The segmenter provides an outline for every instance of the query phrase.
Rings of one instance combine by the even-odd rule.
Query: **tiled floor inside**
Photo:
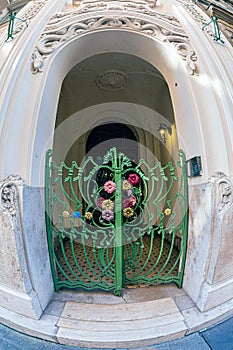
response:
[[[141,284],[156,282],[156,276],[167,278],[167,277],[178,276],[179,264],[180,261],[178,248],[170,243],[165,239],[163,239],[157,234],[153,240],[150,235],[144,235],[142,239],[124,246],[124,265],[127,284],[131,285],[140,283],[141,276],[147,282]],[[58,249],[57,254],[58,261],[61,268],[58,275],[60,281],[67,280],[67,276],[72,281],[79,281],[85,284],[93,284],[102,281],[108,286],[114,285],[115,271],[115,250],[113,247],[107,248],[94,248],[90,245],[85,245],[68,239],[64,239],[62,248]]]

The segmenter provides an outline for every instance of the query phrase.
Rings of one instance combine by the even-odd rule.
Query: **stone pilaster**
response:
[[[201,311],[208,310],[233,298],[233,257],[232,253],[233,247],[233,229],[232,225],[233,217],[233,195],[232,193],[233,183],[232,179],[218,171],[214,176],[212,176],[207,184],[198,185],[193,187],[191,192],[190,205],[189,239],[188,243],[187,262],[185,272],[184,287],[185,289]]]
[[[45,226],[43,201],[39,190],[34,188],[30,188],[17,176],[7,178],[0,186],[0,198],[1,202],[0,215],[0,306],[26,316],[33,318],[39,318],[46,307],[53,293],[52,278],[51,278]]]

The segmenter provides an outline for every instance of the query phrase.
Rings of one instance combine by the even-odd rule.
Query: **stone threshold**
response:
[[[0,307],[0,322],[5,325],[28,335],[61,344],[72,345],[90,348],[130,348],[150,345],[177,339],[194,332],[205,329],[226,319],[233,314],[233,299],[208,311],[201,312],[197,309],[192,301],[183,290],[172,285],[145,288],[127,289],[120,298],[107,293],[83,292],[65,292],[55,293],[53,299],[39,320],[32,319]]]

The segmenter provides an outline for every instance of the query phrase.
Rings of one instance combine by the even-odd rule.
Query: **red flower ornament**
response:
[[[128,182],[134,186],[138,184],[139,184],[140,180],[139,176],[138,175],[134,173],[135,174],[130,174],[128,178]]]
[[[97,201],[97,203],[98,207],[102,208],[102,204],[105,199],[106,198],[100,197],[99,197]]]
[[[132,208],[136,203],[136,196],[135,198],[134,196],[130,198],[126,198],[122,200],[122,208],[126,208],[128,207]]]

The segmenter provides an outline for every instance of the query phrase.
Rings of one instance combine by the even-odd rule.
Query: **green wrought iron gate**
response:
[[[163,167],[159,161],[151,167],[142,159],[136,165],[121,152],[117,152],[116,148],[112,148],[105,156],[101,165],[97,164],[92,157],[88,157],[80,167],[74,160],[69,167],[63,162],[57,165],[52,161],[52,150],[47,151],[46,164],[46,188],[45,193],[47,233],[52,272],[56,291],[63,287],[74,288],[113,290],[116,295],[120,295],[122,288],[128,285],[138,285],[175,282],[180,288],[182,284],[186,252],[188,216],[188,198],[185,157],[183,151],[179,152],[180,160],[173,165],[171,161]]]

